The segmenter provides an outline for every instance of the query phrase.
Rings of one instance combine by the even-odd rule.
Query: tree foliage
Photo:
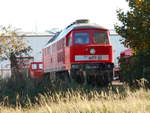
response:
[[[123,76],[125,82],[132,86],[135,85],[137,86],[138,84],[137,80],[138,81],[144,78],[144,80],[145,78],[148,82],[147,86],[150,87],[150,43],[150,0],[125,0],[128,2],[129,8],[130,10],[126,12],[119,10],[117,12],[118,20],[122,23],[119,25],[115,25],[116,32],[124,38],[125,39],[121,42],[127,47],[130,48],[135,51],[134,52],[135,54],[127,58],[120,58],[121,63],[120,64],[120,68],[121,76]]]
[[[0,58],[3,59],[9,59],[11,63],[11,68],[17,68],[17,63],[16,58],[17,56],[21,56],[25,54],[29,54],[28,53],[31,49],[26,43],[25,39],[24,39],[23,35],[18,35],[18,31],[19,31],[18,29],[14,28],[11,26],[6,26],[8,27],[1,26],[0,29]]]
[[[121,25],[115,25],[116,32],[120,35],[125,39],[122,43],[127,47],[128,47],[132,48],[135,52],[140,53],[138,52],[150,50],[150,0],[125,0],[128,2],[130,10],[126,12],[122,11],[123,10],[118,10],[117,13],[118,19],[121,23]]]

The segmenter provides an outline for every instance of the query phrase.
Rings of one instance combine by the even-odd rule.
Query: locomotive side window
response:
[[[90,40],[89,37],[89,33],[85,32],[77,32],[79,33],[75,33],[74,38],[74,43],[77,44],[89,44]]]
[[[65,39],[66,45],[67,46],[71,46],[72,44],[72,38],[71,33],[68,37],[68,38]]]
[[[107,33],[105,32],[94,32],[93,36],[94,34],[94,40],[93,38],[94,42],[94,43],[99,44],[108,44],[109,42],[108,43]]]
[[[72,44],[72,37],[70,35],[68,42],[68,46],[71,46]]]

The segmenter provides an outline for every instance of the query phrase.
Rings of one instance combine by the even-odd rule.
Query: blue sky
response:
[[[39,31],[39,32],[54,28],[56,28],[63,29],[63,28],[77,19],[89,19],[92,23],[96,23],[100,25],[104,26],[109,29],[113,29],[113,25],[118,21],[116,15],[116,10],[120,8],[124,10],[128,10],[128,4],[127,6],[126,0],[0,0],[0,25],[12,25],[15,27],[20,28],[24,31]]]

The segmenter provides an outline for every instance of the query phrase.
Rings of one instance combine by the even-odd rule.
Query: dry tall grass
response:
[[[128,88],[127,87],[123,93],[118,90],[115,91],[115,94],[110,88],[109,91],[99,91],[93,90],[88,92],[81,90],[83,89],[75,90],[69,90],[65,92],[58,92],[51,94],[40,95],[40,99],[37,100],[38,104],[32,105],[27,108],[23,108],[18,105],[16,108],[6,107],[5,108],[2,104],[0,107],[0,113],[150,113],[150,90],[146,90],[142,88],[138,90],[132,91]]]

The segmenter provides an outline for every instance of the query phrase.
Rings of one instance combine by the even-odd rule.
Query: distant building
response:
[[[52,36],[51,34],[26,34],[24,38],[26,39],[27,43],[32,49],[29,53],[30,56],[33,57],[34,57],[34,61],[37,62],[43,61],[42,60],[42,49],[48,41]],[[6,61],[0,62],[0,75],[2,78],[9,77],[11,73],[10,66],[10,61],[8,60]]]
[[[29,55],[34,57],[34,61],[37,62],[42,61],[42,49],[51,37],[42,37],[38,36],[40,37],[25,37],[27,40],[28,45],[31,46],[32,49],[30,53],[31,54]]]

